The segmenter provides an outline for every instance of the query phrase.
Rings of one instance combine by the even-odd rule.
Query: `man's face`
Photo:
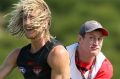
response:
[[[39,16],[39,15],[41,12],[42,11],[36,8],[32,8],[34,9],[30,9],[28,12],[24,13],[23,18],[23,26],[25,33],[26,37],[32,39],[33,39],[37,36],[41,35],[45,27],[45,20],[40,18],[42,17]]]
[[[99,31],[94,31],[86,33],[84,37],[81,37],[80,43],[80,47],[82,47],[82,48],[85,52],[87,55],[97,55],[101,50],[103,42],[103,36],[101,32]]]

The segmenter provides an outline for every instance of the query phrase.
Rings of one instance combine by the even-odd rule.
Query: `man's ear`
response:
[[[80,36],[82,35],[78,35],[78,41],[80,41],[82,37]]]
[[[78,42],[79,44],[82,39],[82,36],[80,35],[78,35]]]
[[[45,23],[44,27],[45,29],[49,28],[49,20],[47,18],[45,22],[44,25]]]
[[[42,28],[45,29],[48,27],[47,22],[48,21],[44,21],[44,26],[43,24]]]

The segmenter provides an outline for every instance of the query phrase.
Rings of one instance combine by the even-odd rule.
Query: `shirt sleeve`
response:
[[[108,59],[105,59],[102,64],[102,65],[97,74],[95,78],[93,79],[111,79],[113,74],[113,69],[112,65]]]

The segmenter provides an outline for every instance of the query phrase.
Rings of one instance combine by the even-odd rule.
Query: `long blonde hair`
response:
[[[12,35],[23,36],[24,35],[23,22],[23,14],[28,12],[30,9],[35,7],[36,6],[40,7],[42,8],[37,8],[41,10],[41,13],[39,13],[40,19],[39,17],[40,20],[45,19],[49,19],[49,22],[48,27],[45,31],[47,37],[52,37],[50,33],[49,34],[49,29],[51,25],[51,12],[48,6],[44,1],[45,0],[21,0],[21,1],[14,5],[14,10],[9,14],[11,17],[9,21],[8,29],[9,31]]]

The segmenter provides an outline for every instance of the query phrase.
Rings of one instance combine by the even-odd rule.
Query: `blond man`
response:
[[[70,75],[69,61],[69,57],[68,53],[62,44],[61,44],[56,40],[53,37],[50,33],[49,30],[51,23],[51,13],[46,3],[42,0],[22,0],[15,5],[15,10],[10,14],[11,16],[8,27],[9,30],[12,35],[16,35],[20,37],[24,35],[27,36],[25,37],[31,41],[31,43],[21,48],[17,48],[12,51],[5,60],[1,67],[0,68],[0,79],[4,79],[14,68],[18,67],[24,77],[24,79],[70,79]]]

